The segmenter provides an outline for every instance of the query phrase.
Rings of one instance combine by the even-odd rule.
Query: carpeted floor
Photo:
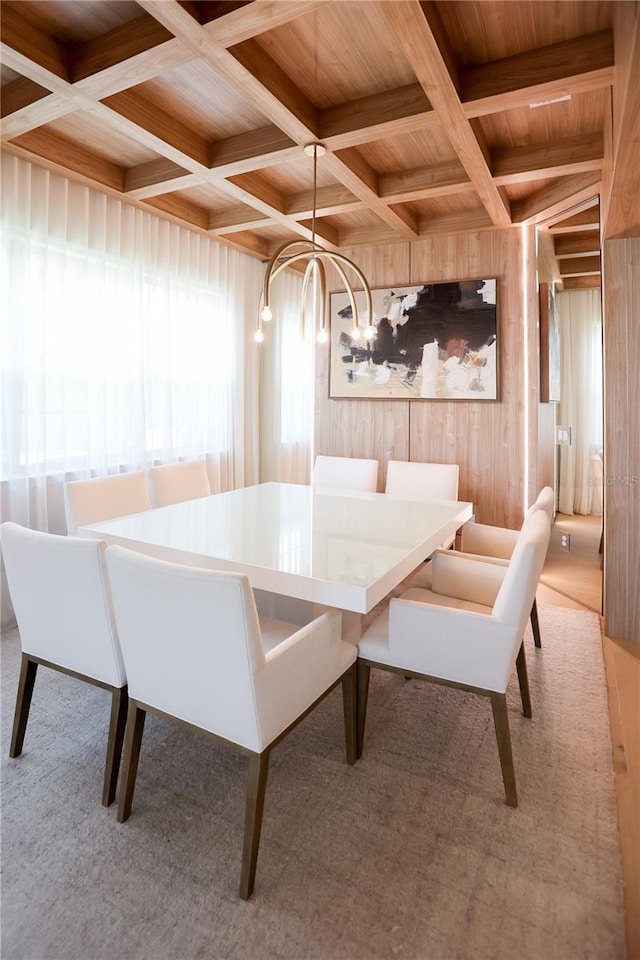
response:
[[[373,672],[364,756],[352,769],[344,761],[341,696],[337,691],[273,752],[255,893],[251,902],[237,900],[245,779],[243,758],[149,716],[132,815],[125,825],[116,824],[115,809],[99,805],[108,713],[107,693],[44,669],[37,680],[23,757],[7,761],[19,652],[16,631],[3,639],[2,960],[191,960],[268,960],[408,958],[412,960],[588,960],[622,960],[624,953],[622,887],[606,695],[597,615],[586,612],[544,606],[539,610],[544,649],[535,651],[529,633],[526,640],[534,718],[522,718],[515,678],[509,690],[509,711],[520,804],[515,811],[505,805],[489,702],[476,696]]]

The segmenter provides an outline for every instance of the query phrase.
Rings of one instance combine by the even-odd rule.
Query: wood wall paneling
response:
[[[605,633],[611,637],[640,642],[640,443],[638,437],[637,415],[640,410],[640,339],[638,327],[638,304],[640,300],[640,237],[606,241],[604,245],[604,374],[605,396],[605,524],[604,603]]]
[[[540,403],[537,405],[538,419],[537,473],[536,488],[536,493],[545,486],[550,486],[555,492],[556,486],[557,456],[557,449],[555,441],[555,433],[557,405],[552,403]]]
[[[535,282],[535,242],[532,227],[525,232],[518,227],[460,235],[439,237],[378,248],[359,247],[345,253],[359,265],[372,286],[494,277],[498,279],[499,353],[499,401],[353,401],[328,399],[328,360],[326,350],[316,350],[315,453],[375,457],[381,462],[380,491],[383,487],[388,458],[460,463],[460,498],[473,501],[479,521],[515,528],[521,525],[525,503],[535,498],[538,479],[537,292]],[[523,239],[525,235],[528,249],[526,280],[523,285]],[[525,437],[529,448],[525,455]]]

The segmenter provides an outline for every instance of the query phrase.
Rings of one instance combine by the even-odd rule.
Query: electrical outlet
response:
[[[570,551],[570,533],[566,531],[561,531],[560,536],[560,546],[562,550]]]

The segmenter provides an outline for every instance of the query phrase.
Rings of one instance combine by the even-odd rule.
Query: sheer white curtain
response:
[[[272,291],[273,320],[265,327],[265,340],[260,346],[262,358],[260,397],[261,413],[261,479],[286,482],[309,483],[313,424],[313,357],[314,341],[310,318],[304,326],[301,321],[301,298],[302,277],[289,271],[283,271],[274,281]]]
[[[62,488],[65,480],[105,474],[205,454],[215,491],[258,481],[258,355],[252,338],[261,280],[260,263],[204,237],[18,159],[5,156],[2,167],[2,302],[0,306],[1,421],[2,435],[1,473],[2,517],[42,530],[65,532]]]
[[[601,463],[598,459],[603,444],[602,343],[602,323],[600,290],[596,288],[582,291],[562,291],[557,296],[559,317],[561,364],[561,401],[559,413],[560,422],[571,427],[572,445],[560,447],[560,467],[559,510],[566,514],[602,513],[602,486]]]

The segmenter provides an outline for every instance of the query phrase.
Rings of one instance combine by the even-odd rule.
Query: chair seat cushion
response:
[[[299,625],[272,618],[264,617],[259,617],[262,636],[262,640],[265,653],[267,653],[300,629]]]
[[[473,611],[489,615],[491,615],[492,610],[491,606],[450,596],[437,593],[431,590],[412,587],[400,595],[399,599],[436,605],[436,606]]]

